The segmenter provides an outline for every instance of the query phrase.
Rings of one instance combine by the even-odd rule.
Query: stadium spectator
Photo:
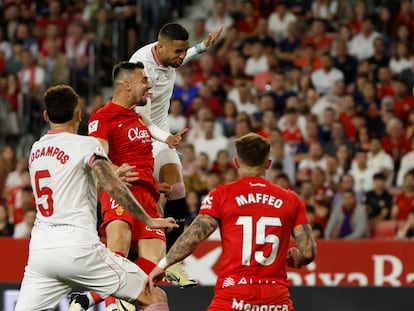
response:
[[[320,95],[324,95],[332,93],[335,83],[338,81],[344,80],[344,73],[338,69],[333,66],[333,61],[331,55],[327,52],[321,56],[321,60],[322,68],[314,71],[311,75],[311,79],[313,84]]]
[[[258,13],[255,9],[253,5],[252,1],[243,1],[242,6],[242,16],[236,20],[235,24],[238,30],[241,34],[243,39],[244,38],[248,38],[254,36],[257,28],[256,26],[257,26],[259,19]]]
[[[252,39],[251,41],[252,43],[251,56],[247,58],[244,71],[246,75],[252,77],[260,73],[265,72],[269,69],[268,58],[266,54],[265,53],[263,42],[257,39]]]
[[[355,152],[354,160],[356,164],[351,166],[351,170],[349,172],[353,177],[355,181],[354,189],[355,193],[357,191],[367,192],[373,189],[373,176],[376,172],[368,166],[368,160],[367,151],[358,148]]]
[[[402,240],[406,239],[413,240],[414,238],[414,209],[411,209],[406,220],[405,220],[401,223],[403,224],[397,232],[395,238],[398,240]]]
[[[18,239],[25,239],[30,238],[33,227],[35,222],[36,216],[36,210],[34,204],[33,205],[29,207],[25,207],[23,213],[23,220],[17,224],[15,224],[14,229],[13,238]],[[29,188],[23,188],[23,196],[29,196],[30,200],[31,198],[32,194],[33,196],[31,187],[27,187]]]
[[[223,34],[226,34],[227,29],[234,24],[234,20],[228,13],[226,9],[226,1],[220,0],[215,0],[215,1],[211,14],[206,20],[205,26],[207,33],[213,33],[217,32],[220,28],[222,25],[223,27]]]
[[[228,93],[227,99],[232,100],[235,104],[238,112],[245,112],[250,115],[258,112],[258,107],[255,103],[253,94],[252,93],[252,86],[250,81],[244,76],[237,76],[234,82],[234,86]]]
[[[2,203],[0,203],[0,237],[12,237],[14,232],[14,224],[9,220],[8,211],[7,207]]]
[[[406,153],[402,156],[396,179],[396,186],[400,188],[403,184],[404,177],[410,170],[414,169],[414,136],[410,139],[411,143],[411,151],[410,151]]]
[[[222,149],[226,149],[228,142],[228,138],[222,135],[216,135],[214,130],[215,122],[213,119],[206,119],[202,121],[202,131],[204,135],[200,137],[194,141],[194,148],[197,155],[201,153],[207,153],[211,165],[215,158],[216,159],[218,152]]]
[[[59,84],[67,84],[69,80],[69,71],[68,60],[65,54],[60,51],[57,41],[48,41],[45,45],[45,51],[47,51],[46,55],[40,56],[38,63],[39,67],[44,69],[45,75],[44,84],[46,88],[47,87]]]
[[[395,197],[391,211],[390,218],[394,220],[406,220],[410,212],[414,207],[414,171],[410,170],[404,175],[402,187],[402,192]]]
[[[350,41],[350,54],[353,55],[360,61],[368,59],[374,55],[374,40],[381,36],[377,31],[375,31],[374,25],[372,17],[366,16],[362,21],[361,27],[361,31],[356,34]]]
[[[337,120],[335,120],[332,124],[329,141],[323,145],[323,150],[326,154],[331,156],[335,156],[337,149],[340,145],[346,145],[348,149],[352,152],[355,150],[354,145],[346,136],[345,132],[344,125],[341,121]]]
[[[334,206],[330,215],[328,221],[324,234],[325,239],[345,239],[349,240],[354,239],[360,239],[369,237],[368,234],[368,225],[367,212],[365,206],[362,204],[357,202],[355,193],[351,190],[344,190],[343,195],[342,204]]]
[[[183,130],[186,128],[187,120],[183,115],[183,103],[181,99],[179,98],[174,98],[174,96],[171,100],[170,109],[168,116],[168,120],[170,133],[174,134]]]
[[[386,177],[386,186],[389,187],[393,184],[395,168],[394,163],[392,157],[383,150],[381,139],[376,137],[372,137],[370,141],[370,150],[368,153],[368,159],[367,163],[370,168],[376,173],[383,173]]]
[[[280,163],[282,167],[281,172],[287,176],[289,180],[289,184],[293,186],[296,185],[296,167],[292,157],[286,153],[285,144],[284,140],[280,140],[272,142],[271,147],[270,158],[273,164]],[[268,170],[265,175],[266,179],[270,180],[270,174],[271,170]]]
[[[221,178],[222,178],[225,172],[229,169],[235,169],[231,161],[232,161],[227,150],[223,149],[218,152],[216,157],[213,161],[212,165],[211,166],[211,171],[217,172],[220,177]]]
[[[369,58],[368,57],[368,62],[372,71],[372,74],[373,82],[377,83],[378,79],[378,69],[384,66],[388,66],[390,59],[387,53],[386,46],[386,44],[383,37],[377,37],[373,42],[374,55]]]
[[[386,184],[387,178],[385,174],[381,172],[379,172],[373,175],[373,190],[368,191],[365,195],[364,203],[367,209],[368,217],[369,221],[378,221],[382,220],[389,219],[392,206],[393,202],[393,197],[388,190]]]
[[[326,171],[327,167],[327,161],[324,156],[323,151],[321,145],[317,142],[315,142],[310,145],[309,156],[301,160],[298,165],[297,174],[297,182],[299,183],[306,180],[310,180],[312,170],[317,167],[319,167]]]
[[[228,99],[226,99],[223,104],[223,116],[219,117],[216,121],[222,126],[224,136],[229,137],[233,136],[236,122],[236,117],[238,113],[237,108],[235,104],[232,100]]]
[[[269,33],[273,36],[277,43],[281,43],[285,39],[289,38],[289,33],[288,29],[291,24],[295,23],[297,19],[295,15],[290,11],[287,5],[286,1],[279,1],[274,7],[274,11],[270,15],[268,19],[268,29]]]
[[[200,153],[200,154],[196,156],[196,165],[194,171],[190,175],[185,176],[184,181],[185,179],[186,192],[194,191],[198,193],[207,187],[207,178],[210,167],[208,154],[204,153]]]

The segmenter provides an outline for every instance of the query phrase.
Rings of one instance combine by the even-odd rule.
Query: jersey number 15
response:
[[[272,226],[277,227],[283,226],[279,217],[260,217],[257,222],[253,224],[253,216],[239,216],[236,223],[237,225],[241,225],[243,228],[242,255],[242,265],[249,266],[253,255],[254,256],[255,261],[262,265],[267,266],[271,265],[276,259],[280,241],[278,236],[272,233],[266,234],[266,227]],[[266,257],[263,251],[256,251],[252,255],[253,249],[253,244],[258,245],[263,245],[266,243],[271,243],[271,253]],[[253,242],[253,226],[255,225],[256,229],[256,234],[255,241]]]

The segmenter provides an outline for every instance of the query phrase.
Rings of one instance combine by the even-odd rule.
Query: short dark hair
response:
[[[73,118],[74,110],[78,104],[79,96],[73,89],[73,88],[67,85],[57,85],[51,87],[47,89],[43,96],[43,100],[48,117],[50,121],[57,124],[61,124],[69,121]]]
[[[177,23],[167,23],[160,29],[159,33],[159,37],[163,37],[173,41],[173,40],[184,41],[189,40],[189,34],[187,30],[184,27]]]
[[[256,167],[264,164],[269,159],[270,145],[269,141],[257,134],[253,133],[249,133],[241,137],[235,141],[236,151],[237,149],[237,155],[240,161],[248,166],[252,167]]]
[[[116,79],[119,75],[121,73],[124,71],[129,71],[131,72],[138,68],[140,69],[144,69],[144,65],[143,63],[138,61],[139,62],[134,63],[126,61],[123,61],[118,63],[113,67],[112,74],[113,81],[117,80]]]
[[[386,175],[382,172],[377,172],[379,173],[375,173],[373,176],[373,180],[381,180],[385,181],[386,179]]]

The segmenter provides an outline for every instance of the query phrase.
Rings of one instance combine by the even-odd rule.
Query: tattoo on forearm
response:
[[[140,220],[146,223],[150,218],[141,205],[137,201],[124,183],[119,180],[114,173],[112,168],[110,164],[105,160],[96,160],[93,166],[93,170],[98,178],[99,182],[101,188],[107,192],[114,200],[124,208],[128,210],[131,214]]]
[[[312,232],[312,230],[309,224],[303,224],[294,229],[294,237],[296,241],[300,256],[301,264],[305,265],[311,262],[315,258],[316,254],[316,244]]]
[[[167,255],[167,263],[174,263],[179,261],[187,257],[196,247],[199,243],[207,238],[211,234],[215,231],[219,224],[217,220],[211,216],[205,215],[198,215],[188,228],[185,231],[177,240],[168,252]]]

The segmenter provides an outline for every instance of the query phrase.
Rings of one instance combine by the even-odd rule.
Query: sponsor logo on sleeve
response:
[[[207,195],[203,200],[200,207],[200,210],[205,209],[211,209],[212,207],[213,196],[209,195]]]

